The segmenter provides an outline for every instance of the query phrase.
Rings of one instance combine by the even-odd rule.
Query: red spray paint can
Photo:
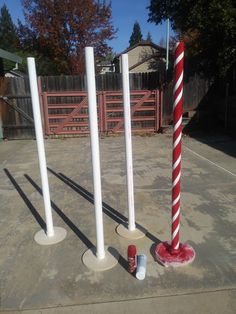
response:
[[[134,245],[130,245],[129,244],[127,253],[128,257],[128,270],[130,273],[134,273],[136,269],[137,265],[136,255],[137,253],[136,246]]]

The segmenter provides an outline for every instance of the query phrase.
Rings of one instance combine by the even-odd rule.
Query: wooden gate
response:
[[[80,134],[88,133],[88,117],[87,94],[84,92],[61,92],[51,93],[43,92],[41,95],[43,111],[44,113],[44,121],[45,135]]]
[[[4,78],[6,77],[0,79],[0,132],[1,134],[1,126],[2,128],[2,133],[0,136],[1,137],[9,139],[29,139],[35,137],[34,125],[32,107],[30,94],[29,87],[28,78]]]
[[[44,113],[44,119],[45,135],[80,135],[89,133],[87,94],[86,92],[41,92],[41,101]],[[162,110],[159,90],[151,91],[147,90],[141,91],[131,91],[131,104],[132,130],[135,132],[156,132],[159,130],[161,123],[161,112]],[[118,133],[124,130],[123,125],[124,121],[123,116],[123,103],[122,92],[114,92],[103,91],[97,93],[97,96],[99,127],[101,133]]]
[[[130,95],[131,105],[131,109],[132,131],[137,132],[157,132],[160,127],[161,117],[160,113],[161,111],[159,92],[158,90],[152,91],[146,90],[141,91],[131,91]],[[124,131],[123,101],[123,97],[121,92],[105,92],[100,96],[103,98],[100,103],[103,107],[104,116],[103,121],[103,127],[100,131],[107,132],[118,133]]]

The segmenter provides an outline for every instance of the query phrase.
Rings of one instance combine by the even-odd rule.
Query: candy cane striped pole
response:
[[[181,167],[181,156],[182,134],[182,115],[183,93],[183,72],[184,50],[184,43],[179,41],[176,45],[175,50],[174,76],[174,83],[175,81],[174,90],[173,120],[174,127],[173,136],[173,155],[172,178],[172,238],[171,245],[173,250],[179,250],[179,238],[180,216],[180,189]]]
[[[167,242],[163,242],[157,245],[155,249],[155,255],[157,260],[165,266],[178,266],[191,263],[195,257],[195,250],[188,244],[183,244],[179,242],[180,216],[180,190],[181,168],[181,155],[182,133],[182,115],[183,93],[183,75],[184,53],[184,46],[183,42],[177,42],[175,49],[174,78],[174,93],[173,116],[173,151],[172,174],[172,232],[171,243]]]

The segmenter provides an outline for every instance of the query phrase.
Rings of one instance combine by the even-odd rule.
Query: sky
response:
[[[109,44],[113,49],[115,53],[119,53],[125,50],[129,45],[129,40],[132,33],[134,22],[138,21],[140,25],[142,34],[144,39],[146,39],[148,31],[149,33],[150,31],[152,39],[155,44],[159,44],[160,40],[166,38],[166,22],[164,22],[160,25],[156,25],[153,23],[147,23],[148,15],[148,11],[147,7],[150,3],[150,0],[111,0],[112,6],[112,20],[114,27],[118,29],[116,36],[117,38],[109,42]],[[0,6],[1,8],[5,2],[8,8],[14,23],[18,23],[17,22],[18,17],[21,21],[24,21],[23,12],[21,4],[21,0],[0,0]],[[169,35],[173,35],[172,30]]]

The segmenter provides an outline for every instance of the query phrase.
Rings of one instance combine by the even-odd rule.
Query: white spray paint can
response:
[[[139,280],[143,280],[145,278],[146,272],[147,256],[143,254],[137,256],[137,263],[136,278]]]

